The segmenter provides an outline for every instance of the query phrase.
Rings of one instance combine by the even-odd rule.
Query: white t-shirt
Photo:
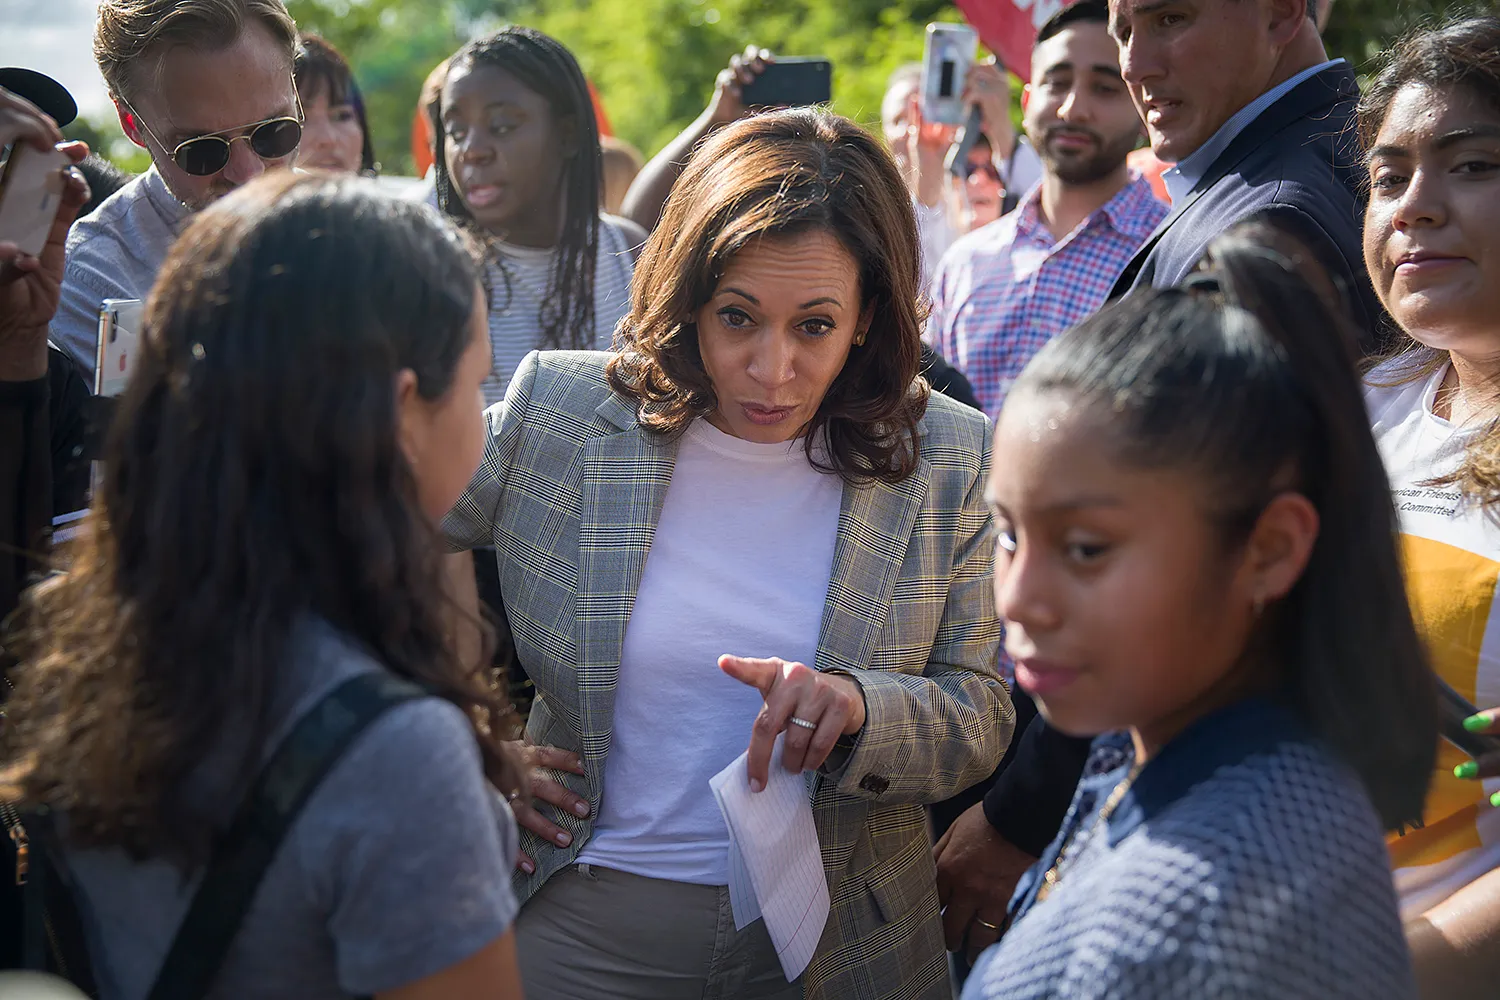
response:
[[[762,700],[758,691],[725,675],[716,664],[720,654],[772,657],[813,665],[831,570],[842,494],[842,480],[812,468],[801,441],[769,445],[740,440],[697,419],[684,434],[623,643],[610,752],[605,762],[602,801],[592,835],[578,861],[653,878],[708,885],[727,885],[728,834],[708,780],[746,750]]]
[[[1433,413],[1432,402],[1447,370],[1446,366],[1428,378],[1394,387],[1368,386],[1365,396],[1374,431],[1394,493],[1401,529],[1407,586],[1415,618],[1437,673],[1482,709],[1500,705],[1500,628],[1496,628],[1496,590],[1500,575],[1500,520],[1453,486],[1424,484],[1458,468],[1467,442],[1480,427],[1458,427]],[[1405,919],[1422,913],[1500,864],[1500,811],[1488,805],[1487,795],[1500,789],[1500,779],[1480,782],[1455,779],[1453,769],[1466,756],[1443,741],[1424,813],[1424,827],[1389,838],[1393,865]],[[1399,376],[1399,360],[1377,370],[1366,380],[1375,384]]]

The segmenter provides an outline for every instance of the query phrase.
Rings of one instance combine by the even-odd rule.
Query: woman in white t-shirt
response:
[[[483,237],[489,252],[491,295],[489,320],[494,369],[485,386],[486,403],[498,403],[523,356],[535,349],[609,349],[617,322],[629,311],[632,265],[647,234],[630,220],[601,214],[601,149],[593,105],[584,75],[571,53],[556,40],[529,28],[510,27],[466,45],[451,58],[435,112],[436,201],[446,215]]]
[[[573,760],[536,773],[529,794],[513,803],[522,832],[518,954],[531,1000],[702,1000],[951,1000],[926,809],[992,773],[1013,728],[1013,708],[994,667],[1000,634],[990,589],[994,538],[983,494],[989,447],[983,414],[935,394],[921,381],[915,227],[903,183],[889,155],[855,122],[805,108],[755,115],[717,132],[689,162],[643,255],[623,352],[540,351],[527,356],[502,404],[489,410],[490,440],[481,470],[444,525],[456,549],[492,544],[516,648],[538,692],[528,719],[529,741]],[[800,853],[798,838],[733,837],[711,783],[719,776],[724,794],[789,798],[782,822],[814,829],[820,851]],[[768,921],[748,921],[734,870],[743,850],[749,864],[771,851],[800,890],[827,888],[827,905],[773,911],[762,866],[749,869]]]
[[[1486,15],[1415,33],[1399,44],[1361,104],[1360,131],[1369,153],[1370,200],[1365,225],[1366,266],[1383,303],[1408,337],[1407,349],[1368,374],[1367,402],[1395,495],[1413,610],[1428,645],[1434,668],[1449,684],[1481,706],[1500,705],[1500,600],[1500,301],[1500,18]],[[1421,827],[1392,838],[1391,853],[1416,968],[1425,995],[1452,998],[1494,996],[1500,972],[1500,799],[1500,781],[1478,782],[1465,754],[1444,745]]]

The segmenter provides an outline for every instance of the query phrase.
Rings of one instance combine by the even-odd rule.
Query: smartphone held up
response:
[[[62,206],[67,184],[67,171],[72,161],[66,152],[55,149],[44,152],[19,141],[12,149],[0,175],[0,242],[11,242],[24,254],[37,257],[45,246],[55,219]]]
[[[779,57],[773,62],[768,62],[757,77],[743,88],[742,97],[745,106],[752,108],[776,108],[803,107],[831,102],[832,69],[830,60],[814,57]]]
[[[950,125],[959,125],[965,122],[968,110],[963,99],[968,72],[975,62],[978,54],[978,35],[971,26],[944,22],[927,24],[921,80],[921,112],[925,121]]]

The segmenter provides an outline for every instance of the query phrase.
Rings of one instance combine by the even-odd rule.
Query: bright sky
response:
[[[84,114],[95,117],[109,114],[110,107],[105,88],[92,57],[92,33],[97,0],[0,0],[0,66],[19,66],[41,71],[56,79],[69,89]]]

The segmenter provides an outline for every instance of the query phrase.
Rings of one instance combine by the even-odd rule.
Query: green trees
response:
[[[923,24],[932,19],[958,19],[955,9],[939,0],[539,0],[518,12],[517,19],[553,34],[571,47],[600,91],[617,132],[650,154],[704,108],[717,75],[732,54],[753,43],[787,55],[822,56],[834,62],[834,106],[841,112],[862,121],[878,121],[880,99],[889,73],[901,63],[921,58]]]
[[[957,20],[956,10],[941,0],[517,0],[461,0],[437,4],[427,0],[290,0],[289,6],[300,27],[323,35],[349,57],[365,95],[378,157],[387,173],[410,171],[409,137],[411,120],[422,80],[434,65],[474,34],[508,22],[525,23],[560,38],[574,51],[601,96],[616,132],[650,154],[700,111],[710,95],[715,76],[733,54],[752,42],[785,54],[828,56],[835,65],[835,105],[840,111],[867,122],[877,119],[885,78],[900,63],[921,58],[922,26],[931,19]]]
[[[1331,54],[1348,58],[1362,73],[1371,68],[1371,62],[1381,50],[1408,28],[1423,20],[1466,9],[1481,9],[1473,0],[1333,0],[1331,19],[1325,33],[1325,40]]]

